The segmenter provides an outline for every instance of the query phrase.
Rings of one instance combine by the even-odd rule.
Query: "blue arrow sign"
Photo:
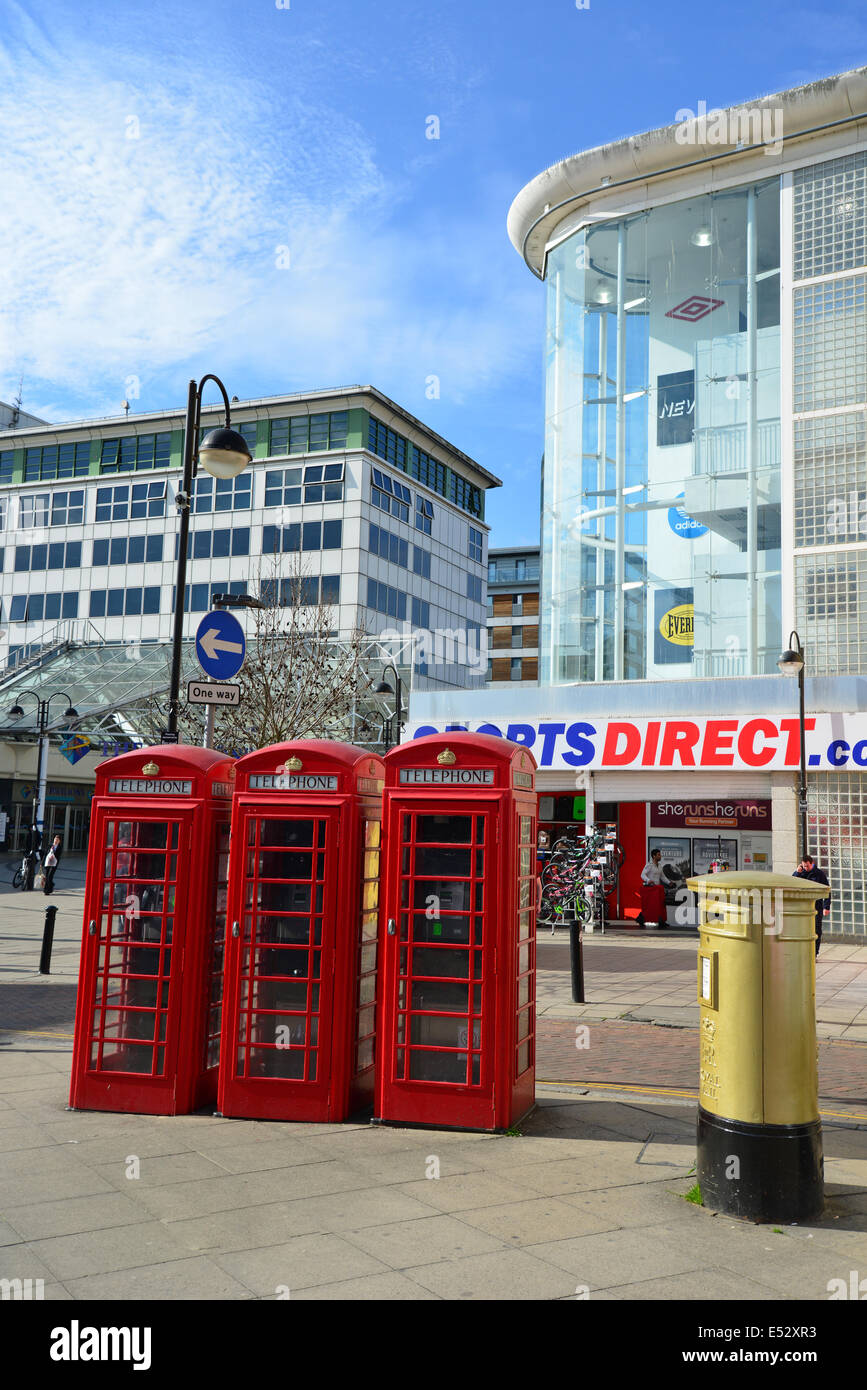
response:
[[[223,610],[215,610],[206,615],[199,624],[196,634],[196,652],[199,663],[205,674],[215,680],[228,680],[235,676],[243,665],[245,654],[245,638],[243,629],[235,617]]]

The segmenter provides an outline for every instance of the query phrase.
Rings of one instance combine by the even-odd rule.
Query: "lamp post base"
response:
[[[750,1221],[792,1223],[820,1217],[824,1207],[823,1154],[820,1119],[797,1125],[754,1124],[721,1118],[699,1107],[697,1127],[697,1176],[705,1208]]]

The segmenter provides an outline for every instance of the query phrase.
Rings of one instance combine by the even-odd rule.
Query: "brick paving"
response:
[[[543,1018],[537,1024],[537,1079],[541,1082],[567,1081],[655,1086],[683,1089],[696,1093],[699,1064],[698,1030],[641,1023],[590,1019],[577,1022]],[[867,1044],[834,1040],[819,1042],[819,1088],[821,1101],[835,1101],[867,1106]]]

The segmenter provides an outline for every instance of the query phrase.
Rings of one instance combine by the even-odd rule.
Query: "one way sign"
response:
[[[228,680],[235,676],[243,665],[245,653],[245,637],[241,625],[231,614],[221,610],[215,610],[206,615],[199,624],[196,635],[196,650],[198,661],[205,674],[215,680]]]

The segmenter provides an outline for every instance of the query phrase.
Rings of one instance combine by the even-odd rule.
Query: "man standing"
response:
[[[662,884],[661,851],[657,848],[652,850],[650,858],[642,870],[640,875],[642,884],[641,897],[641,908],[637,920],[640,927],[646,926],[645,914],[651,923],[656,923],[661,927],[667,926],[666,917],[665,890]]]
[[[58,833],[54,839],[45,858],[44,865],[44,872],[45,876],[43,888],[45,895],[49,895],[53,890],[55,873],[63,853],[61,837]]]
[[[805,854],[794,876],[810,880],[828,886],[829,882],[826,874],[816,863],[811,855]],[[831,899],[830,895],[825,899],[820,899],[816,901],[815,916],[816,944],[815,953],[817,958],[821,943],[823,918],[830,914]]]

